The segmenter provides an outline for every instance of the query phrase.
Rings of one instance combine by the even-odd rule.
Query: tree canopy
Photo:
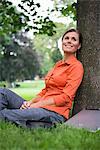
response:
[[[47,16],[43,16],[42,14],[38,14],[39,11],[41,7],[41,4],[36,2],[35,0],[20,0],[18,5],[17,8],[20,8],[20,12],[16,11],[16,9],[10,1],[11,0],[3,0],[0,2],[1,4],[1,6],[3,6],[1,10],[2,11],[1,15],[2,17],[2,14],[5,14],[6,18],[9,17],[11,21],[13,21],[13,23],[11,22],[8,22],[9,25],[15,25],[14,28],[14,29],[18,29],[24,27],[25,31],[30,31],[28,30],[32,29],[34,30],[34,34],[38,33],[41,34],[46,34],[50,36],[54,35],[56,31],[56,25],[54,21],[50,18],[50,14],[52,14],[56,12],[56,14],[59,14],[58,17],[63,16],[69,16],[74,20],[76,20],[76,5],[75,0],[70,0],[70,3],[69,0],[54,0],[54,8],[52,9],[47,8]],[[4,20],[4,15],[3,18]],[[31,26],[30,24],[31,21]],[[5,10],[7,11],[4,11]]]
[[[25,15],[23,14],[25,13],[18,12],[11,2],[10,2],[6,0],[1,0],[0,3],[0,36],[5,34],[9,35],[8,34],[10,35],[17,32],[18,31],[22,29],[23,26],[24,28],[27,24],[27,20]]]
[[[11,39],[10,43],[6,44],[3,38],[2,37],[2,42],[3,50],[1,54],[0,63],[0,80],[7,81],[9,83],[15,81],[17,79],[21,80],[28,79],[33,79],[36,74],[38,73],[39,65],[37,59],[37,54],[35,50],[33,49],[33,45],[31,41],[21,33],[18,33],[14,35],[16,36],[11,37]]]
[[[0,80],[5,80],[9,82],[15,81],[17,79],[31,79],[37,74],[37,70],[39,74],[39,69],[35,69],[40,67],[41,67],[40,63],[37,52],[38,50],[35,49],[34,46],[28,38],[23,35],[23,32],[26,32],[33,28],[34,34],[41,34],[45,35],[45,34],[50,37],[52,37],[56,34],[57,28],[57,27],[56,23],[52,21],[50,17],[50,13],[56,12],[60,12],[60,15],[66,16],[69,15],[74,19],[75,19],[75,7],[74,0],[69,1],[71,2],[72,3],[67,3],[68,1],[54,1],[54,9],[50,10],[48,8],[48,14],[46,17],[39,15],[37,10],[41,7],[39,3],[35,2],[35,0],[20,0],[20,2],[17,9],[13,4],[10,0],[1,0],[0,3]],[[47,70],[44,70],[49,67],[50,69],[50,64],[46,62],[49,62],[49,59],[46,61],[42,59],[43,63],[41,64],[44,66],[44,64],[49,64],[49,66],[45,68],[43,68],[42,73],[43,74],[45,74]],[[48,56],[52,58],[52,63],[58,59],[59,58],[55,57],[55,52],[51,53],[47,53],[50,55]],[[62,3],[61,7],[59,6],[60,2]],[[30,21],[33,21],[31,26]],[[57,50],[57,47],[54,48]],[[40,54],[42,56],[43,56],[44,52],[42,55]],[[59,57],[61,57],[60,54]],[[20,12],[19,9],[20,7]]]

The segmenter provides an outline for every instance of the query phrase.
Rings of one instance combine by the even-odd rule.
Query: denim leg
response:
[[[20,107],[25,100],[15,93],[8,89],[4,88],[0,88],[0,110],[5,109],[3,108],[15,109],[20,108]]]
[[[34,123],[37,122],[50,123],[51,125],[55,123],[60,123],[65,121],[63,117],[60,115],[54,112],[41,108],[37,108],[23,109],[19,109],[22,104],[25,100],[13,92],[9,90],[4,88],[5,89],[1,88],[0,91],[0,120],[6,120],[14,123],[23,127],[27,127],[31,128],[31,127],[33,128],[34,127]],[[37,128],[37,125],[36,126]]]
[[[54,112],[46,110],[47,109],[39,108],[31,108],[29,109],[4,109],[0,111],[0,119],[2,120],[6,120],[14,123],[23,127],[28,127],[32,128],[30,127],[34,126],[34,122],[44,122],[51,123],[51,124],[64,122],[64,118],[58,114]]]

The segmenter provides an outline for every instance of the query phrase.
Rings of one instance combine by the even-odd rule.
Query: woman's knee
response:
[[[0,94],[3,90],[3,88],[0,88]]]
[[[0,93],[4,93],[8,91],[8,89],[4,88],[0,88]]]

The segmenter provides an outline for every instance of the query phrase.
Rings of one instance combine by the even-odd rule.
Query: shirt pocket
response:
[[[57,73],[59,74],[53,76],[53,79],[56,85],[59,86],[64,87],[65,86],[67,81],[67,77],[68,77],[66,73],[60,73],[62,74]]]

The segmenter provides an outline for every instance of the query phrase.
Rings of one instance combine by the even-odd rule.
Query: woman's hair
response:
[[[63,34],[62,39],[62,41],[64,37],[67,33],[71,32],[75,32],[78,33],[79,37],[79,43],[82,45],[83,38],[81,32],[80,34],[79,30],[75,29],[70,29],[68,30]]]

